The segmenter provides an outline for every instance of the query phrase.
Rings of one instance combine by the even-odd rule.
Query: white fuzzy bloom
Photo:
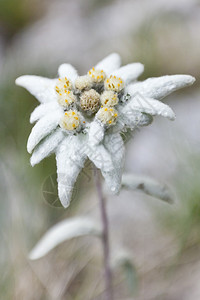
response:
[[[191,85],[196,80],[190,75],[173,75],[154,78],[150,78],[142,82],[136,81],[145,68],[139,63],[133,63],[120,67],[121,60],[118,54],[114,53],[105,58],[83,76],[78,76],[77,71],[69,64],[62,64],[58,70],[59,79],[51,79],[29,75],[22,76],[16,79],[16,84],[25,88],[38,99],[41,104],[31,114],[30,123],[36,122],[28,139],[27,148],[29,153],[33,152],[31,159],[31,165],[33,166],[52,153],[56,154],[57,168],[58,194],[61,202],[65,208],[70,204],[73,188],[79,173],[83,167],[87,157],[100,169],[110,190],[114,193],[120,192],[125,154],[124,143],[120,133],[128,128],[133,129],[151,124],[154,116],[162,116],[171,120],[175,120],[175,114],[169,106],[159,101],[169,94],[181,88]]]

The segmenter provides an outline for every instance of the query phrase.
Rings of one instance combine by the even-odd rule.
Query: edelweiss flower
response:
[[[149,125],[152,121],[152,117],[158,115],[174,120],[176,116],[169,106],[158,101],[177,89],[191,85],[194,81],[194,77],[187,75],[174,75],[148,79],[142,83],[136,81],[143,71],[143,65],[139,63],[132,63],[120,68],[120,56],[114,53],[105,58],[83,76],[79,76],[74,68],[68,64],[63,64],[58,68],[59,79],[50,79],[37,76],[27,75],[17,78],[16,84],[25,88],[38,99],[41,104],[32,112],[30,119],[31,123],[37,122],[30,134],[27,145],[28,152],[32,153],[31,164],[33,166],[52,153],[56,154],[58,182],[58,192],[60,200],[65,208],[69,205],[75,181],[88,157],[101,171],[110,190],[116,193],[120,190],[124,159],[124,144],[120,133],[129,128],[133,130],[139,127]]]

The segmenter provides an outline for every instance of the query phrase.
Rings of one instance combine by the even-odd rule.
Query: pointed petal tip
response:
[[[27,151],[30,155],[31,154],[33,150],[31,146],[30,147],[29,143],[27,143]]]
[[[186,75],[188,76],[188,80],[189,84],[193,85],[191,84],[195,83],[196,79],[196,78],[190,75]]]
[[[186,83],[184,84],[191,85],[196,81],[195,77],[194,77],[190,75],[181,74],[179,75],[173,75],[178,77],[184,82]]]
[[[62,205],[65,209],[69,207],[71,199],[72,194],[72,190],[67,188],[62,184],[59,184],[58,182],[58,193],[60,201]]]
[[[142,63],[138,62],[132,64],[136,66],[139,67],[137,68],[141,70],[142,73],[144,70],[144,65]]]
[[[116,52],[111,53],[110,55],[106,56],[111,58],[111,56],[114,60],[114,58],[119,61],[121,62],[121,58],[119,54]]]
[[[17,78],[16,77],[15,84],[19,86],[23,86],[24,81],[24,77],[27,75],[23,76],[21,76]]]
[[[37,164],[40,162],[37,162],[37,160],[34,154],[35,153],[33,153],[30,159],[30,165],[33,167]]]
[[[28,259],[31,260],[36,260],[40,258],[37,256],[38,255],[33,252],[35,251],[31,251],[28,256]]]
[[[162,116],[167,118],[171,121],[174,121],[176,118],[176,116],[173,110],[169,107],[168,106],[168,111],[166,111],[166,112],[162,114]]]
[[[122,65],[121,64],[121,56],[116,52],[112,52],[114,53],[111,53],[105,57],[102,61],[102,62],[104,61],[110,62],[108,61],[110,61],[114,63],[118,66]],[[100,62],[96,65],[99,65],[101,62]]]

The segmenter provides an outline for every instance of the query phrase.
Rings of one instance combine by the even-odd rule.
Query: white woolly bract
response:
[[[29,136],[27,144],[27,150],[30,154],[32,151],[37,145],[40,141],[48,135],[57,127],[59,122],[62,115],[62,111],[55,111],[54,114],[50,113],[41,118],[32,129],[31,133]]]
[[[118,77],[122,78],[122,79],[125,83],[126,84],[130,83],[131,81],[135,80],[142,74],[144,70],[144,66],[140,63],[133,63],[124,66],[113,72],[112,71],[112,75],[114,75]]]
[[[87,157],[84,150],[85,140],[85,136],[80,134],[76,136],[70,136],[66,137],[56,150],[57,173],[58,189],[58,193],[60,200],[62,204],[65,208],[69,206],[73,190],[77,177],[84,165],[84,163]]]
[[[125,116],[133,114],[136,111],[149,114],[152,116],[156,116],[156,115],[165,117],[171,120],[175,120],[175,115],[172,109],[167,105],[157,100],[145,97],[139,95],[135,95],[137,96],[131,98],[121,111],[121,113]]]
[[[103,140],[105,131],[105,126],[99,122],[99,121],[95,119],[93,122],[91,122],[89,130],[89,136],[88,141],[91,146],[94,146],[99,144]]]
[[[30,162],[32,166],[36,165],[37,164],[45,158],[53,153],[56,148],[63,139],[65,136],[65,135],[59,127],[58,129],[57,129],[43,140],[41,142],[35,149],[31,157]]]
[[[112,73],[115,70],[119,68],[121,64],[121,60],[120,56],[116,53],[112,53],[106,57],[95,66],[95,68],[101,70],[101,69],[108,75]]]
[[[125,173],[127,174],[123,174],[122,179],[122,187],[132,190],[140,190],[149,195],[170,203],[174,202],[173,201],[173,197],[172,193],[168,187],[166,185],[148,177],[138,176],[131,174]]]
[[[104,145],[105,147],[111,155],[114,167],[114,169],[108,172],[107,172],[103,170],[102,174],[105,180],[107,186],[111,192],[115,194],[119,192],[120,191],[121,183],[121,179],[123,171],[125,156],[125,149],[123,140],[119,133],[115,133],[117,134],[110,134],[105,136]]]
[[[25,88],[34,96],[36,97],[39,102],[44,103],[57,100],[57,96],[55,91],[56,79],[51,79],[38,76],[30,75],[23,75],[25,76],[18,77],[15,82],[16,84]]]
[[[74,85],[76,79],[78,76],[78,74],[76,70],[72,65],[68,64],[62,64],[61,66],[60,64],[58,71],[59,77],[63,78],[66,77],[67,77],[68,80],[69,78]]]
[[[92,146],[88,144],[87,143],[84,150],[88,157],[94,164],[98,169],[101,169],[101,172],[108,172],[113,170],[114,168],[113,161],[111,155],[111,153],[105,148],[103,144]]]
[[[136,110],[129,110],[129,108],[125,106],[125,107],[120,110],[120,114],[118,120],[118,131],[122,131],[128,129],[126,128],[131,128],[129,129],[133,130],[140,127],[147,126],[152,123],[153,119],[153,118],[151,115],[140,112],[142,111]],[[114,129],[115,131],[115,128]]]
[[[102,230],[99,224],[94,220],[84,217],[76,217],[78,218],[73,218],[65,220],[57,224],[47,231],[46,233],[30,253],[29,256],[30,259],[35,260],[40,258],[47,254],[50,251],[63,242],[69,240],[73,238],[84,236],[97,236],[97,237],[101,236],[102,232]]]
[[[120,68],[121,60],[119,54],[113,53],[106,57],[90,70],[86,76],[92,75],[90,82],[79,85],[80,88],[77,100],[86,87],[86,90],[91,88],[96,89],[99,94],[103,93],[103,88],[116,94],[117,100],[115,104],[115,108],[107,107],[108,105],[112,105],[107,98],[108,91],[101,103],[103,107],[99,108],[99,101],[97,115],[93,114],[93,119],[85,120],[81,112],[83,106],[79,106],[73,101],[73,107],[68,107],[65,97],[60,99],[59,91],[60,85],[57,79],[51,79],[30,75],[22,76],[16,79],[16,84],[24,87],[39,100],[42,104],[35,109],[31,115],[30,123],[37,121],[30,134],[27,145],[28,153],[35,149],[31,159],[31,164],[34,165],[53,152],[56,153],[58,180],[58,192],[60,200],[65,208],[69,205],[76,180],[79,173],[83,167],[87,157],[100,169],[110,190],[115,193],[119,192],[124,163],[124,144],[120,134],[128,129],[134,130],[138,127],[149,125],[152,121],[154,116],[159,115],[174,120],[175,114],[169,106],[158,101],[174,91],[192,84],[195,80],[192,76],[186,75],[174,75],[148,79],[142,82],[129,83],[136,80],[141,74],[144,68],[142,64],[138,63],[129,64]],[[164,192],[161,186],[152,183],[148,181],[135,182],[131,176],[130,183],[124,182],[124,186],[131,188],[137,187],[142,189],[147,193],[164,199],[168,196],[163,196]],[[63,124],[60,119],[68,114],[64,109],[70,109],[74,114],[77,109],[80,119],[80,128],[76,128],[76,122],[72,123],[73,130],[60,128],[57,124]],[[58,70],[61,83],[68,80],[74,84],[77,77],[77,72],[74,67],[69,64],[62,64]],[[61,88],[63,93],[67,93],[67,88],[72,89],[71,93],[74,92],[71,83],[66,86],[61,84]],[[112,120],[105,116],[107,111],[110,113],[112,109],[114,115],[111,114]],[[105,74],[109,77],[104,82]],[[101,124],[98,118],[102,121],[105,125]],[[95,83],[93,87],[91,83]]]
[[[133,96],[134,95],[138,94],[138,93],[143,96],[156,99],[161,99],[165,97],[171,93],[177,90],[191,85],[195,82],[195,78],[189,75],[167,75],[169,76],[164,76],[160,77],[150,78],[142,82],[138,82],[130,85],[126,88],[126,92]]]
[[[57,101],[55,102],[45,103],[41,104],[34,109],[34,110],[31,114],[30,119],[30,123],[33,123],[37,121],[47,114],[52,113],[56,110],[60,110],[60,107]]]

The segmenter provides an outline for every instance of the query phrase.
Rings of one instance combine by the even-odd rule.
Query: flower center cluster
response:
[[[100,83],[104,81],[106,77],[106,75],[103,70],[97,70],[93,67],[88,73],[88,76],[94,81],[92,82],[99,83]]]
[[[103,124],[108,125],[113,125],[117,122],[116,121],[118,114],[116,109],[109,107],[101,107],[98,112],[97,115],[97,117]]]
[[[61,128],[62,128],[68,131],[72,131],[76,129],[80,126],[80,117],[78,112],[76,111],[70,110],[66,112],[65,113],[61,120],[60,119],[60,124]]]
[[[79,131],[85,127],[86,120],[91,123],[91,116],[95,117],[98,121],[107,127],[115,124],[118,116],[117,107],[119,101],[124,87],[124,83],[122,79],[112,75],[108,78],[103,70],[93,68],[88,71],[87,75],[77,77],[73,88],[72,82],[67,77],[63,78],[59,78],[55,87],[58,103],[63,107],[64,115],[59,123],[62,128],[73,133]]]
[[[119,93],[124,87],[124,83],[122,79],[118,77],[111,75],[105,82],[104,84],[105,88],[105,89],[109,91],[109,90],[112,91]]]

